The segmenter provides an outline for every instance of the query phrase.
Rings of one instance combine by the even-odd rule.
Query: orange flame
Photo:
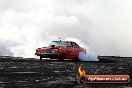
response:
[[[79,65],[78,72],[80,76],[84,76],[86,74],[84,69],[80,66]]]

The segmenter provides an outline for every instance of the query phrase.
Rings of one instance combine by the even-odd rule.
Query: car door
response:
[[[72,46],[70,42],[67,42],[65,43],[66,47],[65,49],[66,53],[66,57],[68,58],[72,58],[74,54],[73,55],[74,51],[74,48],[73,50]]]
[[[79,46],[74,42],[72,42],[73,50],[74,50],[73,53],[74,57],[78,57],[79,53]]]

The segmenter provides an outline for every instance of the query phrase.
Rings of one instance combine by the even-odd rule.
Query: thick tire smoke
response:
[[[80,52],[78,58],[80,61],[99,61],[97,58],[97,56],[95,54],[89,53]]]

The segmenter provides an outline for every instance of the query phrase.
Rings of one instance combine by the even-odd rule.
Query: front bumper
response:
[[[42,56],[44,58],[60,58],[62,56],[59,54],[52,54],[40,53],[35,53],[35,55],[40,56]]]

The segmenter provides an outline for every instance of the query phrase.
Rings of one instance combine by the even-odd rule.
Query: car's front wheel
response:
[[[60,60],[64,60],[64,59],[66,55],[65,53],[62,53],[60,59]]]
[[[40,60],[42,60],[42,56],[40,56]]]

